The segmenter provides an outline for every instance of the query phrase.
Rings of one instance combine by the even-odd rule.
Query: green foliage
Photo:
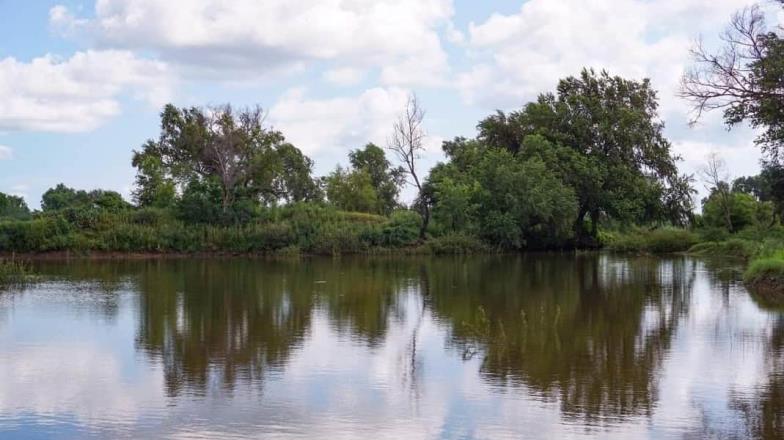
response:
[[[740,258],[746,259],[750,258],[758,253],[760,249],[760,243],[755,241],[746,240],[739,238],[732,238],[725,241],[715,242],[705,242],[694,245],[689,251],[690,254],[702,256],[714,256]]]
[[[400,168],[393,168],[391,164],[386,158],[384,150],[372,143],[368,143],[363,149],[354,150],[349,153],[349,157],[351,165],[355,170],[363,170],[370,176],[370,180],[376,194],[378,201],[378,213],[388,215],[398,206],[397,197],[399,193],[400,187],[404,182],[404,171]]]
[[[0,219],[4,218],[7,219],[28,219],[30,216],[30,211],[26,203],[22,197],[0,193]]]
[[[450,163],[437,165],[433,170],[425,186],[432,195],[434,221],[449,233],[476,234],[493,246],[510,249],[521,249],[525,247],[546,247],[563,245],[570,235],[572,219],[576,212],[577,204],[573,190],[567,186],[537,157],[525,158],[500,149],[488,149],[477,143],[458,140],[446,147],[452,159]]]
[[[425,246],[428,252],[437,255],[453,255],[479,253],[486,253],[492,251],[489,247],[481,241],[474,237],[458,233],[452,233],[440,237],[429,239]]]
[[[114,191],[102,190],[99,189],[88,192],[81,190],[77,190],[68,187],[61,183],[55,187],[48,190],[43,194],[41,206],[44,212],[50,212],[64,210],[96,210],[114,212],[125,211],[132,206],[124,200],[120,194]]]
[[[260,108],[244,109],[236,112],[228,105],[213,108],[208,111],[196,107],[180,109],[168,104],[161,114],[161,133],[158,140],[148,140],[140,150],[134,153],[133,165],[137,168],[135,199],[140,206],[171,207],[175,185],[179,185],[183,190],[180,209],[192,213],[200,205],[208,211],[195,218],[195,222],[242,222],[261,200],[271,204],[283,200],[288,202],[315,201],[322,199],[320,189],[311,176],[313,162],[292,145],[286,142],[282,133],[264,127],[264,114]],[[220,216],[213,211],[216,191],[219,198]]]
[[[337,167],[338,168],[325,178],[326,194],[329,201],[336,207],[342,210],[364,212],[377,214],[383,212],[383,202],[379,200],[378,194],[375,189],[370,175],[365,169],[350,170]]]
[[[592,70],[583,70],[579,77],[569,77],[559,82],[556,94],[541,94],[537,101],[526,105],[522,110],[506,114],[499,112],[479,123],[479,140],[489,148],[501,149],[526,157],[537,155],[576,193],[578,205],[571,220],[578,235],[584,236],[584,218],[591,218],[591,234],[595,239],[601,217],[626,222],[668,222],[683,224],[691,210],[691,190],[689,177],[679,176],[669,143],[662,134],[663,124],[658,118],[656,94],[648,80],[639,82],[611,76],[606,72],[597,73]],[[506,221],[501,216],[495,216],[500,226]]]
[[[609,249],[617,251],[638,252],[661,253],[683,252],[693,247],[698,241],[698,235],[689,230],[673,228],[660,228],[651,230],[639,228],[635,228],[625,232],[611,233],[604,236],[603,240]]]
[[[784,254],[780,252],[777,256],[756,259],[750,263],[744,274],[744,281],[755,293],[760,294],[777,303],[781,304],[784,299],[781,295],[784,295]]]
[[[739,192],[731,192],[729,199],[729,208],[732,227],[732,232],[736,232],[752,226],[769,226],[774,223],[773,210],[772,204],[768,202],[759,202],[750,194]],[[703,210],[702,219],[704,226],[711,228],[720,228],[726,225],[724,210],[719,194],[714,191],[708,198],[703,201]]]

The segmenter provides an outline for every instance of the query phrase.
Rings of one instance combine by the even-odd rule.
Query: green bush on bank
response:
[[[693,232],[685,229],[671,228],[659,228],[650,230],[646,229],[636,228],[622,232],[605,232],[601,234],[600,238],[605,246],[610,250],[624,252],[669,253],[686,251],[698,242],[699,236]]]

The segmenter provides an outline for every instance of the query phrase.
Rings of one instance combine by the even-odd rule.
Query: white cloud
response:
[[[734,11],[746,5],[749,0],[665,0],[661,1],[627,0],[566,0],[562,1],[530,0],[522,4],[519,12],[508,15],[494,14],[482,23],[469,25],[470,47],[476,64],[458,76],[457,83],[465,99],[491,107],[518,106],[543,91],[553,90],[558,79],[571,74],[577,74],[582,67],[606,68],[610,73],[640,79],[647,77],[652,79],[654,87],[661,91],[662,113],[686,111],[685,103],[675,98],[678,81],[689,60],[689,48],[698,35],[714,36]]]
[[[13,152],[12,148],[8,147],[9,146],[0,145],[0,160],[8,160],[12,158],[13,156]]]
[[[135,98],[145,100],[157,106],[170,99],[171,83],[165,63],[139,58],[127,51],[90,51],[78,52],[67,59],[61,59],[53,55],[46,55],[27,62],[19,61],[11,57],[0,60],[0,130],[22,130],[68,132],[86,131],[94,128],[120,111],[119,98],[127,94]]]
[[[103,46],[154,51],[167,61],[175,61],[184,65],[256,75],[283,65],[317,60],[338,61],[352,68],[387,67],[401,64],[410,65],[417,62],[427,66],[420,77],[402,76],[396,71],[384,73],[385,82],[399,84],[423,81],[432,83],[432,74],[442,75],[447,67],[439,33],[449,29],[449,20],[453,13],[452,0],[243,0],[228,2],[213,0],[97,0],[94,19],[77,18],[64,6],[55,6],[50,13],[50,21],[55,28],[70,30],[79,27]],[[449,38],[456,38],[455,33],[450,31]]]
[[[275,127],[283,131],[291,142],[308,154],[312,154],[327,150],[337,151],[358,148],[371,141],[383,146],[394,120],[406,103],[408,91],[400,88],[372,88],[356,96],[321,99],[308,98],[305,88],[296,88],[288,91],[270,110],[270,118]]]
[[[345,67],[347,68],[342,68],[332,69],[324,72],[323,76],[325,80],[331,83],[343,86],[347,86],[356,84],[362,80],[365,72],[360,69]]]

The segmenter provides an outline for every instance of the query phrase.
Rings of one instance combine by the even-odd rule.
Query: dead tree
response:
[[[733,232],[733,226],[731,217],[732,211],[732,196],[729,184],[730,176],[726,169],[726,163],[719,157],[717,153],[713,152],[708,155],[706,163],[699,172],[702,179],[707,189],[711,194],[716,196],[728,231]]]
[[[414,185],[418,191],[416,206],[422,218],[419,235],[420,241],[425,241],[426,233],[430,218],[430,206],[424,196],[422,183],[419,178],[416,169],[416,164],[425,148],[424,141],[426,134],[423,124],[425,112],[420,106],[416,95],[412,93],[408,98],[405,108],[393,126],[393,132],[388,142],[387,148],[394,153],[403,166],[405,172],[408,176],[407,182]]]

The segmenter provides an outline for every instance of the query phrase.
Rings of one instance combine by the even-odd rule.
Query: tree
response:
[[[386,158],[384,150],[372,143],[368,143],[363,149],[357,149],[350,152],[349,157],[352,167],[357,170],[363,170],[368,173],[378,198],[380,205],[380,213],[386,215],[390,215],[394,209],[398,206],[397,197],[399,193],[400,187],[404,182],[405,177],[403,168],[393,168],[391,164]]]
[[[66,209],[77,209],[81,210],[90,209],[97,209],[106,211],[117,212],[130,208],[130,204],[124,200],[118,192],[114,191],[97,189],[89,192],[82,190],[76,190],[61,183],[56,186],[47,190],[42,197],[42,211],[47,212],[56,211]]]
[[[721,213],[721,217],[727,230],[733,232],[732,212],[733,198],[729,185],[730,176],[726,168],[726,163],[714,152],[707,156],[706,163],[700,171],[701,176],[706,188],[711,194],[710,198],[715,201],[716,210]]]
[[[172,178],[168,177],[161,157],[155,153],[155,145],[145,145],[142,151],[135,151],[133,155],[132,164],[137,170],[135,188],[132,193],[134,201],[139,207],[153,207],[164,208],[173,206],[176,196],[176,191],[175,184]]]
[[[286,143],[279,145],[276,151],[279,162],[280,170],[276,174],[274,185],[277,197],[288,202],[320,201],[322,198],[321,190],[312,176],[313,160],[306,156],[298,149],[291,144]]]
[[[364,169],[349,170],[338,166],[330,175],[325,178],[325,184],[327,197],[330,202],[341,210],[372,213],[379,213],[381,209],[378,197],[372,182],[370,174]]]
[[[683,184],[689,180],[678,174],[676,163],[678,158],[671,153],[671,145],[662,133],[663,124],[659,118],[657,97],[648,80],[634,81],[584,68],[579,77],[568,77],[559,82],[556,93],[543,94],[520,110],[507,115],[500,112],[480,122],[478,138],[492,148],[501,148],[525,157],[538,156],[576,192],[579,206],[573,223],[578,239],[582,241],[595,241],[598,223],[605,218],[629,223],[644,217],[646,194],[650,194],[652,185],[660,187],[660,194],[681,195],[670,200],[684,205],[659,212],[682,213],[690,207],[690,197],[682,197],[688,191]],[[585,231],[585,218],[592,220],[590,234]]]
[[[502,149],[485,147],[480,141],[467,141],[460,139],[445,143],[444,148],[451,160],[447,163],[438,164],[431,172],[425,185],[426,191],[432,193],[433,213],[440,226],[456,232],[478,233],[486,242],[502,248],[515,249],[541,247],[556,247],[564,245],[570,237],[572,222],[577,210],[577,201],[574,191],[539,157],[523,157]]]
[[[22,197],[1,193],[0,194],[0,218],[7,218],[19,220],[28,219],[30,216],[30,211],[26,203]]]
[[[86,191],[82,190],[78,190],[65,186],[62,182],[53,188],[48,189],[42,196],[41,209],[45,212],[77,207],[86,207],[90,205],[90,200]]]
[[[424,199],[423,187],[416,170],[416,164],[425,148],[424,141],[426,134],[423,123],[425,115],[424,109],[420,107],[416,94],[410,94],[404,109],[393,126],[393,131],[388,143],[388,149],[394,153],[399,161],[403,164],[403,170],[412,180],[408,183],[413,183],[419,192],[415,204],[422,218],[419,237],[422,242],[426,239],[426,233],[430,219],[430,203]]]
[[[183,189],[190,187],[191,193],[217,185],[220,192],[220,204],[224,219],[237,218],[230,213],[236,203],[245,207],[262,202],[275,202],[281,199],[292,202],[319,198],[318,189],[311,176],[312,161],[285,140],[281,133],[265,126],[265,114],[259,106],[235,111],[229,104],[205,109],[196,107],[180,109],[170,104],[161,112],[161,132],[157,141],[150,140],[134,156],[134,164],[137,169],[137,197],[147,203],[170,193],[169,185],[173,183]],[[212,199],[206,193],[202,199]]]
[[[780,150],[784,141],[784,41],[777,33],[766,30],[765,16],[757,5],[744,9],[733,16],[728,27],[720,37],[724,45],[718,52],[711,52],[699,41],[692,50],[694,66],[682,76],[680,95],[693,103],[694,123],[707,111],[722,110],[725,122],[731,127],[745,121],[755,128],[764,128],[762,133],[755,141],[772,160],[778,161]]]

